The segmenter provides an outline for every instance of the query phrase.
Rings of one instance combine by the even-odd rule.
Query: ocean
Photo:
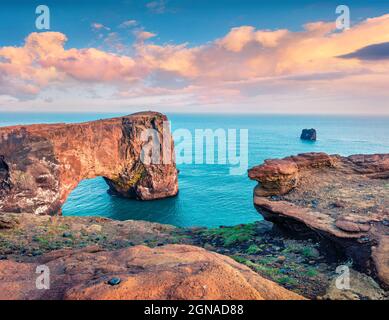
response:
[[[110,196],[107,192],[107,185],[101,177],[82,181],[69,197],[63,208],[63,214],[67,216],[101,216],[119,220],[136,219],[182,226],[201,226],[212,227],[233,225],[261,220],[262,218],[253,207],[252,194],[256,182],[249,180],[246,173],[239,175],[230,175],[230,165],[222,164],[192,164],[179,164],[179,195],[174,198],[145,202]],[[389,153],[389,117],[329,116],[273,115],[214,115],[168,114],[173,129],[187,129],[194,134],[196,129],[248,129],[248,168],[260,164],[266,159],[283,157],[304,152],[326,152],[332,154],[348,155],[362,153]],[[44,114],[0,113],[0,126],[19,124],[66,122],[80,122],[122,115],[120,114]],[[302,128],[316,128],[319,139],[315,142],[304,142],[299,139]],[[205,152],[195,150],[192,152]]]

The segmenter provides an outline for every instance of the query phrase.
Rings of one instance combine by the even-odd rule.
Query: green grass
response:
[[[271,256],[273,257],[263,257],[257,262],[264,265],[265,265],[274,263],[277,259],[278,258]]]
[[[281,277],[276,280],[279,284],[284,285],[288,285],[286,284],[293,285],[297,285],[297,280],[288,276],[284,276],[282,277]]]
[[[255,264],[254,263],[253,267],[255,271],[265,274],[273,279],[276,279],[280,274],[280,270],[277,268],[265,265]]]
[[[264,274],[273,279],[276,279],[280,274],[280,270],[277,268],[264,264],[262,260],[257,263],[251,261],[243,257],[239,256],[231,256],[234,260],[247,266],[259,273]]]
[[[263,251],[256,245],[254,244],[250,246],[246,251],[247,254],[258,254],[256,253]]]
[[[310,269],[309,267],[305,274],[306,276],[311,277],[309,278],[316,277],[318,275],[318,271],[314,268],[311,267]]]
[[[316,258],[318,257],[317,252],[317,251],[309,247],[305,247],[301,252],[302,255],[307,258]]]
[[[246,242],[255,237],[256,232],[254,224],[247,224],[245,225],[241,225],[237,226],[220,228],[210,229],[203,231],[202,230],[202,234],[206,236],[215,237],[221,238],[223,242],[223,245],[227,247]]]
[[[293,243],[288,243],[285,249],[281,251],[284,253],[301,253],[304,249],[305,247],[301,244],[291,242]]]
[[[246,264],[249,260],[243,257],[239,256],[231,256],[233,259],[239,263]]]
[[[42,235],[43,236],[34,235],[36,236],[33,236],[32,240],[35,242],[40,243],[38,244],[45,247],[49,246],[50,242],[51,242],[51,238],[47,237]]]
[[[318,258],[318,253],[316,249],[312,247],[299,244],[295,243],[289,243],[285,249],[281,252],[285,254],[290,253],[300,254],[306,258],[310,259],[314,258]]]

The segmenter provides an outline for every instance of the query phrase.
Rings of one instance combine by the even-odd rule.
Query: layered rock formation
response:
[[[249,172],[249,178],[260,182],[254,191],[254,203],[259,211],[266,219],[274,222],[290,230],[297,236],[315,235],[332,242],[341,252],[351,259],[356,267],[376,277],[386,289],[389,285],[389,154],[357,155],[346,157],[321,153],[308,153],[277,160],[268,160],[262,165],[252,168]]]
[[[230,258],[195,247],[183,245],[169,245],[152,249],[144,246],[138,246],[109,252],[103,251],[96,247],[90,247],[76,251],[68,250],[54,251],[42,257],[35,263],[20,263],[12,261],[0,261],[0,299],[36,299],[101,300],[118,299],[122,300],[143,299],[182,299],[186,300],[201,299],[254,299],[258,300],[303,299],[302,297],[285,289],[274,283],[263,278],[248,268],[236,262]],[[38,264],[43,264],[50,269],[50,290],[38,290],[35,285],[37,275],[35,271]],[[112,278],[118,285],[110,285]]]
[[[81,180],[101,176],[105,178],[112,192],[118,193],[123,196],[143,200],[157,199],[176,195],[178,191],[177,172],[174,160],[174,145],[166,121],[166,116],[155,112],[145,112],[123,117],[76,124],[53,124],[5,127],[0,129],[0,212],[19,212],[41,214],[57,214],[68,196]],[[153,158],[152,164],[142,161],[142,149],[146,151],[146,158],[152,153]],[[154,147],[155,142],[162,151],[156,154]]]

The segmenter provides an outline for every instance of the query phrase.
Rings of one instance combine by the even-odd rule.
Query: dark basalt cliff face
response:
[[[268,160],[262,165],[252,168],[249,172],[249,177],[259,182],[254,191],[254,203],[259,212],[267,219],[290,231],[295,235],[301,237],[312,235],[330,242],[335,247],[352,260],[356,267],[376,277],[385,288],[389,288],[389,154],[359,155],[344,157],[322,153],[308,153],[277,160]]]
[[[167,116],[154,112],[145,112],[123,117],[76,124],[51,124],[5,127],[0,129],[0,212],[47,214],[57,214],[70,193],[81,180],[102,176],[107,182],[111,191],[126,197],[142,200],[149,200],[173,196],[178,193],[177,171],[174,160],[174,144],[169,130],[164,124],[167,120]],[[154,139],[164,144],[162,148],[166,153],[160,152],[151,164],[145,164],[141,159],[142,149],[151,151]],[[148,139],[144,139],[145,130],[153,129],[156,134]]]

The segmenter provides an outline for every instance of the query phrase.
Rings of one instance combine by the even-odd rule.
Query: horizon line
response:
[[[118,116],[123,115],[130,115],[139,112],[158,112],[163,114],[192,115],[252,115],[275,116],[338,116],[371,117],[389,117],[389,113],[298,113],[256,112],[196,112],[166,111],[160,111],[151,109],[149,110],[137,110],[125,112],[119,111],[72,111],[21,111],[17,110],[11,111],[6,111],[0,110],[0,114],[35,114],[33,115],[45,114],[56,115],[54,114],[64,115],[77,114],[82,115],[103,114],[117,114]]]

